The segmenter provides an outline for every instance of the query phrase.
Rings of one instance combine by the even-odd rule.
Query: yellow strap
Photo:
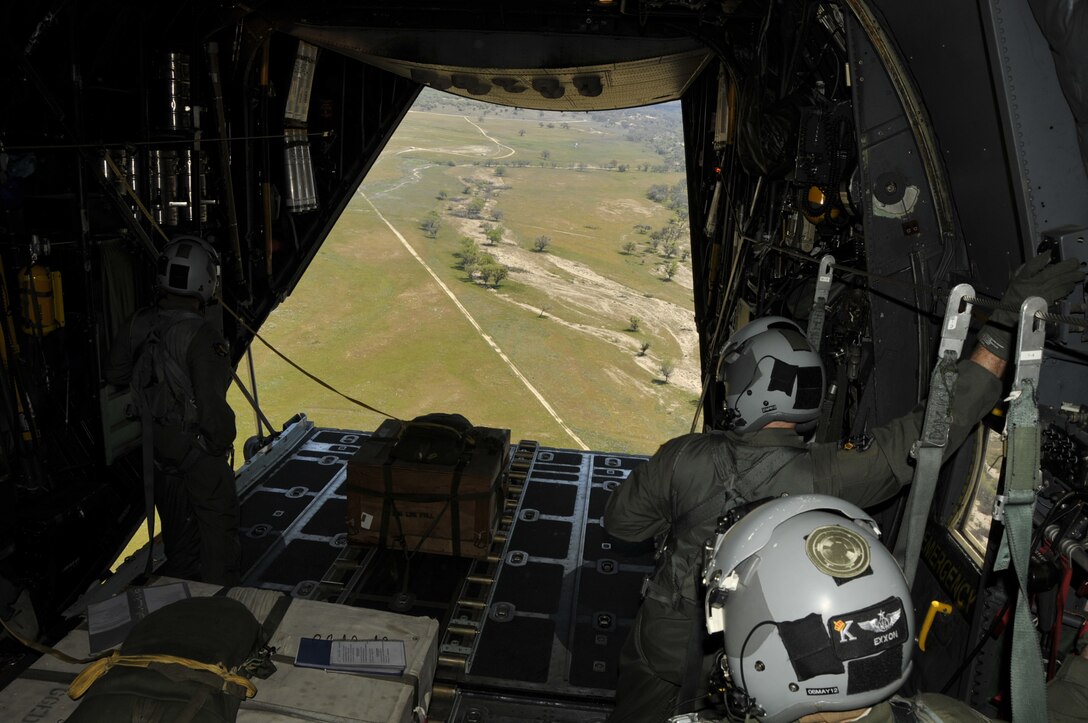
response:
[[[146,668],[155,663],[178,665],[195,670],[209,672],[218,676],[224,681],[222,691],[227,692],[227,684],[234,684],[245,689],[246,698],[252,698],[256,693],[256,688],[250,680],[228,669],[221,663],[211,664],[171,655],[150,654],[146,655],[122,655],[119,651],[115,651],[109,656],[96,661],[84,669],[69,686],[68,694],[73,700],[78,699],[100,678],[114,666]]]

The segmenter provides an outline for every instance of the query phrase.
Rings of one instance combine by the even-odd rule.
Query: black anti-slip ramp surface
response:
[[[345,461],[333,455],[315,460],[311,458],[290,459],[270,476],[261,486],[267,489],[290,489],[298,487],[303,487],[312,492],[317,492],[323,489],[345,466]],[[326,459],[331,463],[322,463],[321,459]]]
[[[519,612],[551,615],[557,612],[563,581],[564,565],[540,562],[530,562],[523,566],[507,566],[503,569],[495,592],[494,599],[510,603]]]
[[[314,501],[314,496],[306,494],[291,497],[282,491],[258,488],[247,497],[242,508],[240,523],[243,528],[250,529],[259,526],[281,532],[287,530]]]
[[[266,568],[262,576],[264,582],[281,585],[287,588],[292,588],[301,580],[312,579],[313,570],[325,570],[338,556],[340,549],[326,540],[292,539],[276,557],[274,563]]]
[[[328,537],[333,537],[346,531],[347,506],[346,499],[341,497],[330,496],[321,507],[316,510],[303,527],[302,531],[304,534]]]
[[[473,676],[499,678],[510,681],[544,684],[549,682],[551,662],[556,632],[556,621],[548,618],[515,615],[512,619],[500,622],[491,622],[486,629],[487,634],[480,639],[472,669]]]
[[[518,695],[557,694],[576,699],[608,701],[614,696],[619,653],[638,608],[643,577],[652,569],[653,543],[634,545],[613,540],[602,528],[601,519],[608,497],[645,458],[538,448],[530,465],[503,554],[494,585],[464,673],[458,676],[458,685]],[[514,720],[501,716],[493,720]]]
[[[350,457],[352,448],[348,441],[365,439],[365,434],[330,430],[309,429],[292,448],[281,451],[279,461],[265,467],[256,480],[245,486],[246,492],[241,499],[240,534],[244,584],[288,591],[307,580],[319,580],[344,547],[346,499],[336,495],[336,488],[346,475],[346,462]]]

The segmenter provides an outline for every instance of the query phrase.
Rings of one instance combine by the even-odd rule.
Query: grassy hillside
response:
[[[347,394],[403,419],[432,411],[459,412],[478,425],[509,427],[515,439],[528,438],[553,446],[647,453],[690,426],[699,390],[686,231],[672,256],[650,248],[650,233],[685,215],[646,198],[649,186],[672,186],[683,178],[673,153],[679,127],[670,136],[666,109],[640,127],[632,126],[640,114],[548,115],[502,108],[425,93],[404,121],[294,292],[272,315],[260,332],[287,356]],[[276,425],[302,410],[320,426],[371,430],[383,419],[328,392],[290,368],[257,343],[253,349],[261,406]],[[478,253],[488,253],[508,274],[496,284],[469,274],[456,255],[467,237]],[[253,433],[253,415],[239,393],[231,391],[241,439]],[[436,228],[420,227],[432,212]],[[667,383],[660,367],[673,366]],[[534,250],[542,236],[548,239],[543,250]]]

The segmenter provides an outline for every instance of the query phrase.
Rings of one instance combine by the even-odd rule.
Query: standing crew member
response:
[[[696,587],[704,541],[713,536],[718,518],[736,505],[782,494],[827,493],[865,507],[887,500],[912,481],[909,451],[919,436],[924,408],[872,430],[871,437],[847,450],[836,443],[808,444],[797,434],[797,425],[814,422],[819,416],[824,384],[823,364],[795,322],[779,317],[759,318],[736,332],[723,349],[720,374],[725,386],[725,411],[730,420],[730,430],[686,435],[668,441],[609,498],[604,517],[605,530],[622,541],[641,541],[662,535],[656,570],[648,582],[641,608],[621,655],[613,723],[660,722],[691,701],[677,701],[688,655],[688,643],[703,608]],[[979,333],[978,344],[970,359],[959,362],[946,458],[960,446],[974,426],[998,402],[1018,314],[998,309]],[[1001,305],[1017,309],[1026,297],[1039,295],[1051,303],[1067,295],[1085,276],[1074,259],[1048,266],[1049,253],[1025,263],[1010,282]]]
[[[239,508],[233,472],[227,459],[236,434],[234,413],[225,398],[232,376],[228,347],[222,335],[204,316],[205,307],[215,294],[218,281],[218,258],[213,248],[203,239],[183,235],[168,243],[157,261],[157,302],[136,312],[122,325],[113,344],[105,377],[112,384],[131,387],[135,406],[144,425],[145,455],[154,454],[154,497],[161,523],[169,574],[224,585],[238,584],[240,577]]]

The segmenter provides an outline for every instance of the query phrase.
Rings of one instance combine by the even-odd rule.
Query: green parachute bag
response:
[[[87,667],[71,686],[69,693],[73,698],[83,697],[81,704],[69,719],[69,723],[116,723],[120,721],[167,723],[229,723],[235,721],[241,701],[255,692],[253,685],[236,671],[258,650],[262,640],[262,627],[243,603],[224,597],[186,599],[161,608],[137,623],[118,652]]]

